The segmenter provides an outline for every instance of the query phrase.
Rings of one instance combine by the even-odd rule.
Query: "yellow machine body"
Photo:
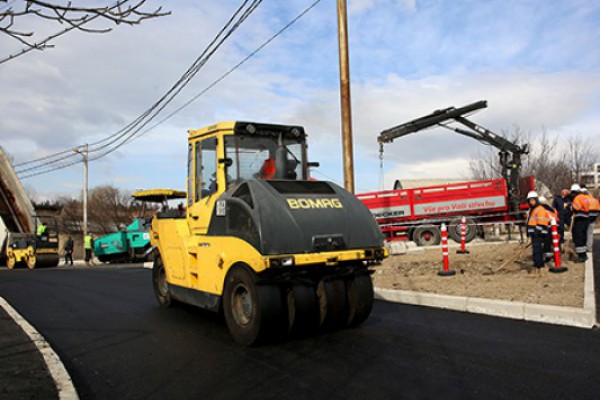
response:
[[[255,295],[254,303],[248,299],[251,294],[261,292],[263,284],[276,286],[274,298],[292,298],[295,281],[301,274],[312,279],[307,285],[312,288],[309,297],[323,305],[325,300],[319,297],[319,288],[336,279],[343,284],[344,294],[356,275],[367,276],[360,282],[365,287],[372,284],[366,267],[375,264],[387,255],[380,232],[369,211],[351,195],[333,184],[309,180],[304,130],[300,127],[239,122],[224,122],[188,132],[188,166],[186,210],[184,217],[175,218],[159,213],[152,220],[151,243],[156,249],[154,271],[155,292],[161,304],[170,305],[171,298],[215,311],[231,306],[233,311],[224,310],[230,330],[235,340],[243,344],[251,344],[269,328],[260,328],[261,334],[235,333],[236,329],[249,330],[256,306],[257,297],[266,298],[265,294]],[[368,232],[365,246],[351,234],[323,234],[328,228],[327,218],[333,215],[346,232],[350,232],[352,224],[365,220],[365,227],[353,227]],[[239,297],[232,288],[236,275],[250,276],[241,287]],[[276,299],[277,309],[284,310],[290,327],[294,324],[289,313],[290,305],[280,305]],[[264,178],[268,173],[270,161],[276,175]],[[372,302],[372,287],[366,289],[368,303]],[[258,290],[246,281],[258,282]],[[234,269],[239,269],[233,278],[228,278]],[[297,243],[286,235],[298,236]],[[311,228],[316,232],[304,235]],[[222,299],[228,292],[231,299]],[[238,209],[248,210],[238,214]],[[321,314],[321,323],[326,318]]]

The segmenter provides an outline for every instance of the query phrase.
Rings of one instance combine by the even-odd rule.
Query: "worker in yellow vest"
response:
[[[36,235],[40,238],[46,236],[47,232],[47,225],[43,222],[37,226]]]
[[[87,265],[89,265],[92,259],[93,240],[93,236],[91,234],[87,234],[84,238],[84,239],[85,261]]]

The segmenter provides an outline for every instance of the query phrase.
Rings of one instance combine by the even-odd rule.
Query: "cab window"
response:
[[[198,199],[206,197],[217,191],[217,179],[216,175],[217,168],[216,157],[217,139],[215,138],[211,138],[197,143],[198,148],[196,149],[197,165],[199,169],[196,176],[200,178],[196,183],[197,187],[196,191]]]
[[[261,179],[270,180],[275,179],[298,180],[305,179],[303,169],[303,158],[304,154],[302,140],[284,139],[285,151],[281,150],[279,152],[285,159],[284,163],[279,163],[288,167],[279,174],[276,169],[276,162],[279,146],[277,137],[263,137],[255,136],[233,135],[225,138],[225,148],[226,156],[231,162],[227,169],[227,186],[233,185],[251,179]]]

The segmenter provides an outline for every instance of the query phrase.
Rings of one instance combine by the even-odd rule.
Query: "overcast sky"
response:
[[[584,0],[492,1],[348,0],[356,181],[358,191],[374,190],[380,186],[377,135],[383,130],[439,109],[486,99],[489,107],[473,116],[474,120],[497,132],[515,125],[538,133],[542,128],[563,138],[576,133],[600,144],[600,2]],[[0,66],[0,145],[19,162],[103,138],[119,130],[157,100],[192,63],[240,4],[240,0],[164,2],[149,0],[149,6],[162,4],[173,14],[135,27],[117,26],[112,33],[101,35],[73,32],[56,40],[53,49],[28,54]],[[242,67],[173,118],[109,156],[90,165],[90,186],[108,183],[129,189],[160,187],[185,188],[187,129],[198,128],[218,121],[241,120],[301,124],[308,129],[310,158],[321,163],[317,177],[342,182],[336,11],[336,0],[323,0],[312,11]],[[436,128],[400,139],[386,146],[386,186],[390,186],[396,178],[451,178],[469,176],[468,162],[483,147],[479,142]],[[187,101],[247,55],[309,5],[313,0],[264,1],[166,111]],[[60,195],[77,195],[81,189],[82,165],[23,181],[40,199]],[[20,49],[16,41],[0,36],[0,57]],[[27,25],[42,32],[59,30],[33,18]]]

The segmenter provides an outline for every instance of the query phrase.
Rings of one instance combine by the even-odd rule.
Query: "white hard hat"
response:
[[[547,199],[545,196],[540,196],[539,199],[540,203],[547,203],[548,200]]]
[[[572,191],[581,191],[581,186],[580,188],[579,184],[576,183],[572,184],[572,185],[570,189]]]
[[[589,194],[589,190],[586,188],[582,188],[582,190],[581,188],[582,192],[587,194],[588,192]]]
[[[536,191],[530,191],[527,195],[527,199],[533,198],[537,198],[539,197]]]

